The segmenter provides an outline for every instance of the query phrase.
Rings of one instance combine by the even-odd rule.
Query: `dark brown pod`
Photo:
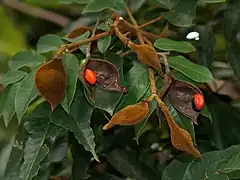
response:
[[[85,69],[89,69],[95,72],[96,74],[96,84],[99,85],[106,90],[110,91],[114,91],[126,93],[127,92],[127,88],[123,86],[121,86],[120,81],[119,75],[115,65],[108,61],[100,59],[90,59],[80,71],[79,78],[82,79]],[[88,87],[92,87],[91,86],[90,84],[85,81],[85,83],[87,83]]]
[[[192,120],[196,125],[197,123],[197,118],[200,112],[195,110],[193,106],[193,98],[195,94],[199,94],[203,95],[200,89],[197,87],[189,83],[182,81],[178,80],[174,80],[173,79],[172,84],[168,92],[167,97],[171,104],[181,113]]]

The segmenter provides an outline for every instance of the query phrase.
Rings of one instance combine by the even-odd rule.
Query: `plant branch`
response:
[[[31,6],[17,0],[4,0],[2,1],[3,5],[4,5],[11,8],[23,13],[33,16],[37,18],[43,19],[50,22],[54,23],[62,27],[64,27],[71,21],[70,19],[66,17],[50,11],[36,7]]]
[[[92,42],[90,42],[87,47],[86,50],[86,60],[88,61],[91,57],[91,52],[90,54],[91,48],[91,46]],[[99,26],[100,18],[98,17],[95,25],[92,32],[91,38],[93,38],[95,35],[98,24]]]

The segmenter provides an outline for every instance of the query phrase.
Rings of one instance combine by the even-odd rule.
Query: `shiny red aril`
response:
[[[94,85],[96,82],[96,73],[93,71],[89,69],[86,69],[85,72],[84,76],[86,80],[89,84]]]
[[[195,94],[193,97],[193,105],[195,110],[200,111],[203,109],[204,105],[204,96],[200,94]]]

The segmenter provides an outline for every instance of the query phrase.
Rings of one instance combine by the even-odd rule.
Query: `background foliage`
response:
[[[0,9],[0,83],[0,125],[1,129],[0,138],[1,147],[0,162],[0,175],[3,180],[28,179],[40,180],[49,179],[60,180],[71,179],[75,180],[86,179],[111,179],[116,180],[125,179],[148,180],[160,179],[165,180],[240,179],[240,100],[240,60],[240,25],[240,2],[233,0],[137,0],[54,0],[50,1],[42,0],[3,0]],[[158,69],[152,54],[149,61],[140,60],[136,53],[144,51],[122,43],[115,33],[92,41],[91,64],[85,64],[88,43],[82,43],[86,39],[94,38],[93,30],[97,34],[109,32],[113,24],[112,12],[115,11],[127,21],[132,23],[125,9],[125,3],[140,25],[149,22],[153,19],[159,18],[156,22],[142,28],[142,34],[150,40],[158,53],[170,52],[167,57],[172,77],[191,84],[183,87],[198,87],[204,95],[206,107],[199,113],[188,114],[181,111],[181,107],[186,105],[184,97],[172,102],[171,97],[175,89],[170,89],[168,96],[163,99],[171,115],[178,126],[188,132],[192,139],[192,143],[202,154],[201,160],[192,156],[189,144],[184,152],[177,149],[171,141],[169,123],[155,101],[149,102],[149,113],[142,122],[128,126],[116,126],[104,132],[103,127],[114,114],[129,105],[135,104],[149,97],[153,92],[150,86],[148,66]],[[86,66],[105,73],[102,81],[93,87],[86,83],[79,69]],[[61,63],[50,60],[58,54],[60,48],[67,44],[79,43],[80,47],[74,46],[63,53]],[[158,90],[166,86],[163,78],[156,73],[155,80]],[[130,42],[139,44],[138,39],[134,37],[135,27],[127,37]],[[200,39],[186,39],[187,34],[197,31]],[[114,84],[109,87],[105,80],[110,77]],[[129,31],[129,27],[121,30],[124,34]],[[184,89],[185,94],[193,91]],[[164,59],[160,57],[163,68]],[[129,54],[129,47],[134,53]],[[65,95],[60,91],[65,89]],[[43,80],[47,82],[43,87]]]

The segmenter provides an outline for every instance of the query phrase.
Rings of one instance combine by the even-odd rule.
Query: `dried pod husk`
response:
[[[79,79],[84,82],[84,83],[88,88],[92,88],[93,91],[94,86],[85,81],[84,77],[84,73],[85,69],[89,69],[95,72],[96,74],[96,85],[98,85],[108,91],[113,91],[126,93],[127,92],[127,88],[123,86],[121,86],[120,81],[119,75],[115,65],[108,61],[100,59],[91,59],[86,62],[86,63],[82,68],[79,73]]]
[[[159,72],[159,74],[163,76],[162,70],[160,62],[160,59],[158,55],[157,54],[156,50],[150,45],[146,44],[142,44],[138,45],[130,41],[129,41],[128,45],[130,49],[136,53],[140,62],[149,66],[155,69]]]
[[[64,97],[66,85],[67,83],[66,74],[62,63],[61,60],[53,60],[39,67],[35,75],[35,83],[36,87],[41,95],[43,97],[50,103],[52,111],[56,108],[57,105],[61,102]]]
[[[173,79],[172,84],[168,92],[167,97],[170,103],[181,113],[192,120],[196,125],[197,123],[197,118],[199,114],[199,111],[196,111],[193,106],[193,97],[195,94],[199,94],[203,95],[200,89],[197,87],[189,83],[182,81],[178,80],[174,80]]]
[[[89,31],[91,32],[92,31],[91,28],[84,26],[80,27],[79,27],[75,29],[69,34],[68,33],[67,38],[75,38],[80,36],[86,32]]]
[[[149,106],[148,102],[144,101],[142,101],[138,103],[133,105],[129,105],[124,108],[116,113],[114,115],[111,119],[103,128],[103,130],[107,130],[111,128],[116,125],[130,125],[137,124],[144,120],[147,116],[149,113]]]

